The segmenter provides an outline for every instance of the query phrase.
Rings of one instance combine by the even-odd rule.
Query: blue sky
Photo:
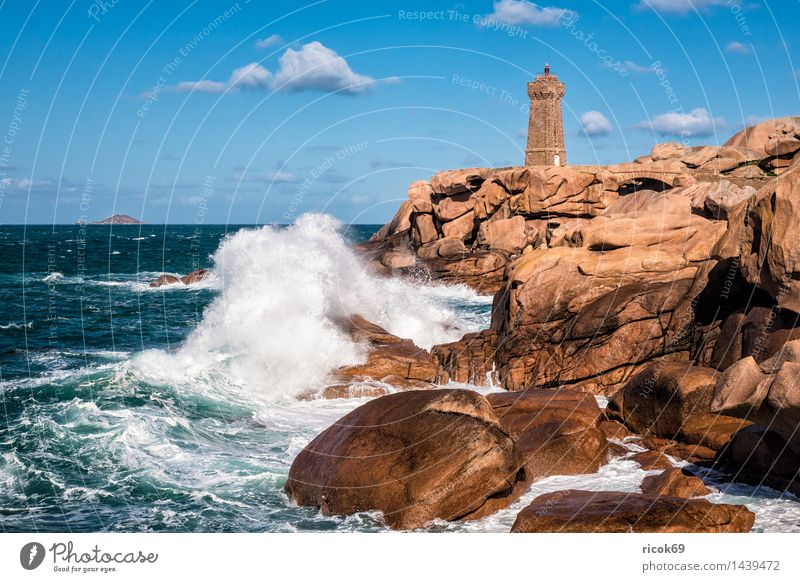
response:
[[[501,166],[523,163],[528,110],[526,84],[547,62],[567,85],[564,119],[569,163],[610,163],[632,160],[660,141],[679,140],[691,144],[722,143],[745,124],[765,118],[800,113],[800,64],[790,57],[798,52],[800,1],[641,0],[587,1],[557,0],[540,6],[526,1],[279,2],[86,0],[8,1],[0,3],[0,134],[0,223],[67,223],[125,212],[151,223],[246,223],[287,222],[305,211],[326,211],[346,222],[379,223],[392,216],[409,183],[443,169],[476,165]]]

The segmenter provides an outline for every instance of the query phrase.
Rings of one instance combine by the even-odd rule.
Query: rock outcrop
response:
[[[180,278],[174,275],[166,274],[162,274],[156,279],[150,282],[149,287],[153,288],[162,286],[175,284],[181,282]]]
[[[686,499],[706,495],[711,492],[705,485],[702,480],[695,476],[688,470],[675,467],[664,470],[661,474],[646,476],[641,485],[641,489],[644,494],[677,497]]]
[[[371,397],[387,394],[394,390],[424,389],[433,388],[432,383],[439,378],[439,370],[436,361],[427,350],[418,347],[411,340],[398,337],[358,315],[353,315],[338,322],[344,331],[356,342],[367,346],[367,357],[363,364],[338,368],[331,376],[330,384],[323,389],[321,394],[322,398]]]
[[[721,374],[714,388],[711,404],[711,410],[756,422],[746,430],[737,431],[721,456],[722,463],[744,478],[758,482],[766,482],[778,488],[800,493],[800,439],[797,428],[800,424],[800,340],[794,340],[785,344],[778,353],[758,364],[751,355],[732,365]]]
[[[526,491],[533,482],[552,475],[572,475],[596,472],[608,459],[607,436],[598,427],[602,414],[593,396],[572,390],[536,390],[512,393],[493,393],[485,397],[468,390],[439,389],[396,393],[370,401],[339,420],[310,443],[294,461],[285,490],[298,504],[319,507],[328,513],[345,514],[370,510],[381,510],[389,526],[402,529],[415,529],[434,519],[479,519],[509,505]]]
[[[721,285],[722,268],[732,263],[743,285],[760,285],[741,244],[734,244],[731,233],[757,228],[760,220],[770,221],[758,203],[774,180],[759,164],[767,154],[748,146],[696,147],[672,143],[656,145],[651,153],[634,162],[612,166],[481,168],[447,171],[411,185],[408,196],[395,218],[374,237],[368,251],[380,268],[425,269],[434,279],[470,285],[482,292],[496,293],[493,326],[497,347],[483,363],[471,356],[469,368],[496,370],[499,381],[508,389],[572,385],[602,393],[612,392],[654,358],[710,363],[710,352],[724,322],[714,320],[712,330],[698,315],[715,285]],[[773,259],[768,288],[793,284],[791,260]],[[699,347],[697,338],[704,325],[709,341]],[[792,182],[791,172],[782,181]],[[742,275],[736,270],[742,260]]]
[[[748,531],[754,518],[746,508],[687,498],[706,494],[705,485],[674,466],[677,458],[729,471],[731,477],[799,491],[800,358],[800,246],[800,118],[784,118],[746,129],[722,146],[687,147],[677,143],[660,144],[634,161],[610,166],[475,168],[445,171],[413,184],[396,216],[361,248],[378,273],[420,276],[467,285],[494,296],[490,328],[426,351],[371,326],[363,339],[371,347],[366,364],[338,370],[328,396],[353,395],[353,386],[363,386],[360,395],[375,396],[389,389],[432,388],[447,381],[499,385],[509,392],[467,396],[454,413],[464,431],[439,435],[442,395],[453,391],[421,390],[391,395],[366,404],[320,435],[295,461],[286,490],[294,500],[340,514],[377,508],[394,528],[418,527],[430,520],[480,517],[510,504],[537,478],[597,471],[609,456],[625,456],[647,470],[662,469],[642,484],[643,493],[565,491],[539,497],[518,516],[514,531]],[[601,412],[591,394],[609,396],[608,408]],[[625,445],[630,441],[647,449],[634,454]]]
[[[149,286],[154,288],[172,284],[181,283],[185,285],[189,285],[194,284],[206,279],[210,276],[211,271],[204,269],[199,269],[191,272],[184,276],[180,277],[169,274],[162,274],[156,279],[150,282]]]
[[[617,533],[625,532],[644,533],[736,533],[749,531],[753,527],[755,515],[743,505],[713,504],[706,500],[634,493],[567,490],[546,494],[538,497],[518,515],[511,532],[526,533],[592,533],[596,532]]]
[[[715,413],[710,407],[719,373],[713,369],[682,363],[659,361],[650,365],[632,378],[619,393],[614,395],[611,407],[631,430],[642,435],[675,441],[688,445],[696,445],[715,452],[722,450],[729,442],[734,434],[752,424],[751,421]]]
[[[756,151],[761,157],[779,155],[784,155],[800,151],[800,117],[786,117],[768,120],[746,128],[733,136],[724,145],[728,147],[744,147]]]
[[[514,500],[522,474],[518,471],[519,461],[514,442],[495,415],[490,404],[482,395],[466,390],[407,391],[370,401],[356,409],[317,436],[297,457],[292,465],[285,488],[287,495],[298,504],[318,507],[327,513],[342,514],[373,510],[381,511],[387,524],[394,528],[405,529],[418,528],[435,519],[458,520],[480,515],[485,504],[490,503],[495,510]]]
[[[608,445],[605,433],[598,427],[601,417],[601,411],[594,396],[573,390],[556,389],[552,390],[530,390],[518,392],[492,393],[487,397],[503,427],[515,441],[524,469],[526,479],[531,482],[553,475],[569,475],[594,473],[606,462],[608,455]]]

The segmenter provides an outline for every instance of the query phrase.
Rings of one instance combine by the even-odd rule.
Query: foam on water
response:
[[[31,329],[33,326],[34,321],[30,321],[24,324],[12,322],[5,324],[0,324],[0,329],[7,330],[17,330],[26,328]]]
[[[150,350],[137,359],[137,371],[152,381],[184,382],[190,379],[225,378],[232,383],[271,397],[290,397],[322,385],[329,373],[339,367],[363,362],[367,350],[344,333],[338,322],[347,315],[358,314],[399,336],[412,339],[421,347],[428,348],[435,344],[459,339],[470,327],[445,300],[455,297],[479,297],[465,288],[421,290],[419,286],[400,279],[381,278],[371,273],[340,234],[338,221],[324,215],[306,215],[286,229],[270,227],[240,231],[224,240],[214,257],[214,271],[222,291],[205,312],[201,323],[178,350],[172,353]]]

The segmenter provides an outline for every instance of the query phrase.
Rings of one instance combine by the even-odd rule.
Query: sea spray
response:
[[[240,231],[224,240],[213,258],[215,275],[221,285],[221,293],[204,313],[201,323],[180,348],[171,354],[151,350],[138,357],[139,370],[144,376],[164,375],[174,382],[220,379],[270,397],[288,397],[323,385],[329,373],[339,367],[363,362],[367,350],[342,331],[336,322],[347,315],[358,314],[399,336],[410,338],[422,347],[428,348],[437,343],[456,340],[466,331],[455,312],[433,294],[425,293],[408,281],[378,277],[371,273],[341,234],[339,222],[326,215],[304,215],[288,228],[265,227]]]

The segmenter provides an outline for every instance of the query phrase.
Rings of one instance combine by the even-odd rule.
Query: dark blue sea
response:
[[[485,326],[490,301],[469,291],[374,278],[350,248],[368,238],[379,227],[341,225],[326,216],[306,216],[293,226],[265,227],[226,225],[0,226],[0,531],[226,531],[381,530],[380,520],[365,514],[341,519],[291,505],[281,490],[293,457],[321,430],[363,401],[312,399],[331,369],[363,358],[363,349],[339,331],[333,320],[342,313],[357,312],[424,345],[455,338],[465,330]],[[150,288],[148,283],[163,273],[182,275],[199,268],[211,268],[212,276],[198,284]],[[409,315],[410,300],[418,307]]]
[[[0,532],[176,531],[203,532],[385,531],[380,515],[327,516],[314,509],[294,507],[282,491],[293,458],[314,436],[365,400],[314,398],[333,369],[362,361],[366,351],[335,325],[340,316],[356,313],[425,348],[488,326],[491,300],[466,288],[375,276],[351,247],[367,238],[379,227],[342,225],[326,215],[306,215],[290,226],[181,225],[107,226],[0,226]],[[475,522],[429,525],[429,531],[509,531],[517,512],[537,494],[567,488],[636,491],[645,474],[634,461],[616,459],[593,475],[549,478],[534,485],[530,493],[509,509]],[[790,531],[800,528],[800,504],[769,490],[720,483],[711,500],[745,503],[757,513],[757,531]],[[196,285],[148,286],[161,273],[182,275],[199,268],[211,269],[211,276]]]

